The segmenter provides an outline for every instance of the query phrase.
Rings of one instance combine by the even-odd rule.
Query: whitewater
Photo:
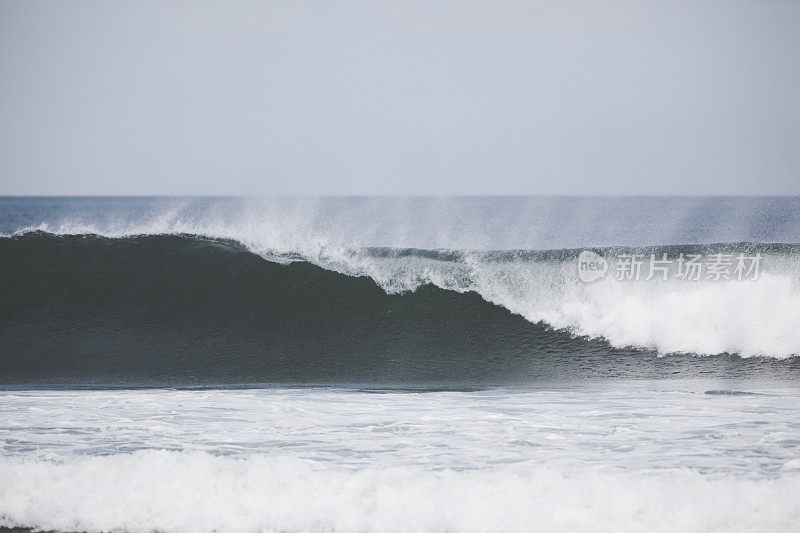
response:
[[[796,494],[800,484],[800,405],[796,391],[767,390],[757,394],[732,391],[653,388],[521,391],[509,390],[418,392],[340,390],[336,389],[84,391],[8,391],[0,394],[3,449],[0,459],[0,524],[64,531],[442,531],[797,531],[800,515]]]

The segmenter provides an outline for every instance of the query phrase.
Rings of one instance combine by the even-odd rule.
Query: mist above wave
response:
[[[299,245],[353,248],[378,247],[471,250],[524,249],[533,250],[604,246],[637,246],[692,243],[735,242],[800,242],[800,197],[307,197],[229,198],[0,198],[0,233],[11,234],[26,229],[39,229],[56,233],[94,233],[107,236],[188,233],[235,239],[254,249],[297,249]]]

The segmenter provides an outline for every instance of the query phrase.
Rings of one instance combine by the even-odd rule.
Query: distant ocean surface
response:
[[[33,198],[5,197],[0,206],[0,525],[63,531],[800,531],[800,197],[539,197]],[[589,283],[580,278],[584,251],[608,267]],[[641,260],[641,272],[623,268],[631,261]],[[697,258],[697,272],[686,271],[689,258]]]

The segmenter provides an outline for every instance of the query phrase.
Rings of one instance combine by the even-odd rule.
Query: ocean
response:
[[[0,208],[0,526],[60,531],[800,531],[800,197],[87,197],[3,197]]]

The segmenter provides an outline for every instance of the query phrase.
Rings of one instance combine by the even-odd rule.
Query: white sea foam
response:
[[[0,393],[0,523],[66,531],[192,532],[197,531],[614,531],[796,531],[800,522],[800,474],[797,467],[800,421],[797,391],[771,390],[758,394],[704,394],[702,390],[645,390],[620,388],[613,390],[576,390],[374,393],[325,389],[61,391],[7,391]]]
[[[794,463],[800,443],[800,405],[796,391],[774,391],[767,394],[704,394],[703,387],[696,391],[578,390],[492,390],[469,392],[381,393],[302,388],[296,389],[180,391],[165,390],[0,392],[0,454],[42,458],[86,454],[110,454],[151,449],[195,451],[238,456],[267,453],[283,453],[318,462],[356,469],[399,466],[433,469],[482,469],[494,465],[550,467],[566,472],[577,471],[589,465],[608,470],[633,470],[690,468],[709,473],[767,477]]]
[[[128,217],[100,216],[95,212],[66,216],[26,228],[62,234],[91,233],[112,237],[146,234],[193,234],[238,241],[255,253],[275,262],[300,257],[328,269],[351,275],[368,275],[389,293],[413,290],[426,283],[450,290],[476,292],[486,300],[506,308],[532,322],[542,322],[577,335],[602,338],[615,347],[633,346],[652,349],[661,353],[684,352],[706,355],[727,352],[748,356],[787,357],[800,354],[800,257],[774,254],[763,257],[764,274],[758,281],[685,281],[628,283],[615,281],[612,276],[589,285],[579,282],[575,261],[535,261],[525,258],[497,262],[482,252],[467,253],[463,261],[455,262],[416,257],[384,258],[357,252],[363,245],[404,246],[419,241],[412,231],[426,231],[426,241],[434,244],[471,242],[478,246],[488,244],[473,224],[460,234],[449,219],[436,230],[436,204],[422,214],[432,228],[419,223],[401,224],[391,228],[371,226],[369,221],[388,218],[381,211],[393,206],[403,212],[393,218],[410,218],[414,203],[361,202],[332,214],[319,206],[320,199],[253,199],[227,203],[211,203],[201,210],[189,200],[166,201],[147,211],[138,210]],[[708,236],[735,237],[726,226]],[[641,244],[664,244],[664,236],[653,232],[652,237],[661,240]],[[579,225],[572,221],[564,233],[571,236]],[[447,202],[438,207],[446,213]],[[544,223],[540,215],[534,220]]]
[[[726,532],[797,531],[800,514],[797,492],[800,487],[800,476],[794,475],[768,480],[709,477],[686,471],[655,474],[593,471],[569,475],[547,468],[518,472],[510,468],[485,471],[436,471],[407,468],[348,470],[289,457],[254,456],[244,459],[215,456],[200,452],[145,451],[129,454],[32,461],[16,458],[0,458],[0,506],[5,526],[22,525],[62,531],[196,532],[259,531],[463,531],[610,531],[681,531]]]

